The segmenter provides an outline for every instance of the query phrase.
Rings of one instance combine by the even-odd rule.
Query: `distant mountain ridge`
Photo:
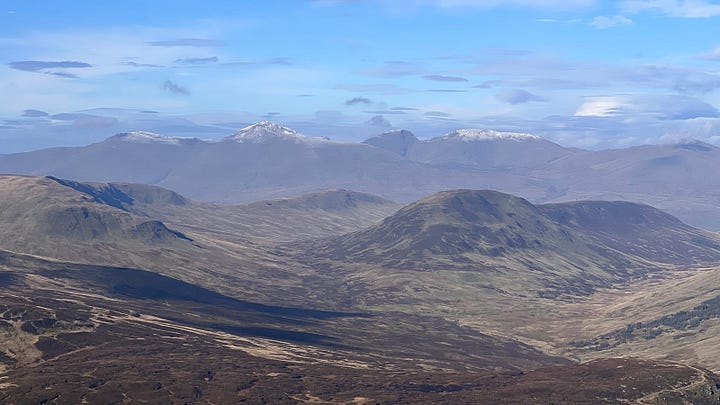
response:
[[[667,211],[691,224],[720,230],[720,195],[712,190],[720,189],[720,178],[706,174],[720,171],[720,149],[699,141],[686,141],[672,145],[654,145],[612,150],[592,151],[567,148],[531,134],[501,132],[481,129],[464,129],[426,140],[420,140],[407,130],[393,130],[359,143],[336,142],[325,138],[307,137],[287,127],[265,121],[241,129],[233,135],[217,141],[171,137],[143,132],[119,134],[86,147],[58,148],[0,156],[0,173],[46,175],[86,182],[114,182],[152,184],[171,189],[196,200],[230,203],[241,203],[334,189],[347,189],[373,194],[398,202],[411,202],[435,192],[450,189],[492,189],[521,196],[535,203],[581,200],[623,200],[653,205]]]
[[[401,205],[374,195],[347,190],[330,190],[239,205],[215,205],[191,200],[173,191],[157,186],[128,183],[84,183],[48,176],[47,179],[90,197],[94,202],[116,208],[131,214],[155,218],[194,231],[199,230],[216,234],[220,237],[240,240],[287,241],[341,234],[369,226],[396,211]],[[26,177],[27,182],[40,180]],[[0,177],[0,185],[7,180]],[[5,176],[11,182],[14,176]],[[46,183],[47,188],[53,186]]]

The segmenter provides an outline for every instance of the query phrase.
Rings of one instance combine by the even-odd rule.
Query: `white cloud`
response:
[[[633,21],[625,16],[619,15],[613,16],[598,16],[593,19],[590,23],[590,25],[598,29],[606,29],[619,26],[623,26],[632,25]]]
[[[577,117],[606,117],[618,115],[627,104],[617,97],[597,97],[583,103],[574,114]]]
[[[631,95],[623,95],[594,97],[589,99],[580,106],[575,113],[575,117],[622,117],[633,120],[651,118],[661,120],[687,120],[706,117],[718,117],[720,114],[715,107],[697,98],[680,95],[635,94]]]
[[[506,6],[514,6],[538,8],[573,9],[583,8],[596,4],[597,0],[434,0],[430,2],[440,7],[446,8],[455,7],[467,7],[488,8]]]
[[[699,56],[703,59],[712,60],[716,60],[720,61],[720,47],[716,48],[708,51],[701,55]]]
[[[720,4],[715,1],[699,0],[629,0],[621,4],[621,8],[628,13],[637,13],[645,11],[658,11],[669,16],[684,18],[707,18],[720,16]]]
[[[400,1],[396,0],[314,0],[312,4],[323,6],[331,6],[351,3],[368,2],[377,3],[391,8],[397,11],[404,10],[412,10],[422,6],[428,6],[446,9],[459,8],[467,8],[488,9],[502,7],[523,7],[540,9],[573,10],[590,7],[599,3],[599,0],[404,0]]]

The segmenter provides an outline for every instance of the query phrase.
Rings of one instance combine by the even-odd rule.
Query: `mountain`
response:
[[[438,166],[499,171],[509,171],[525,173],[529,169],[541,167],[558,158],[575,153],[575,149],[568,149],[534,135],[523,133],[503,132],[479,129],[462,129],[421,142],[409,131],[394,131],[383,133],[377,137],[368,139],[364,142],[398,154],[410,160]]]
[[[405,130],[392,130],[366,140],[363,143],[377,147],[397,154],[404,157],[408,154],[409,150],[413,148],[419,141],[412,132]]]
[[[272,252],[271,247],[258,244],[239,235],[231,241],[189,227],[182,230],[142,211],[144,207],[163,206],[189,209],[194,203],[173,192],[152,186],[79,183],[55,178],[2,175],[0,179],[0,225],[4,231],[0,235],[0,249],[35,256],[88,265],[113,266],[141,269],[195,284],[232,296],[261,301],[291,304],[288,300],[300,299],[305,302],[314,300],[304,279],[311,271],[300,266],[289,264]],[[289,297],[278,291],[278,287],[283,285],[305,293]]]
[[[0,245],[7,249],[49,256],[56,254],[57,243],[58,239],[69,240],[76,244],[96,244],[121,242],[139,246],[175,246],[185,248],[192,248],[192,240],[181,233],[168,228],[161,222],[123,212],[108,204],[96,202],[105,198],[111,203],[118,203],[111,195],[99,196],[94,200],[67,187],[53,179],[12,176],[0,176],[0,189],[2,193],[0,200],[0,222],[5,230],[0,236]]]
[[[261,122],[242,129],[235,134],[216,142],[170,137],[144,133],[120,134],[86,147],[49,149],[40,151],[0,156],[0,173],[45,175],[85,182],[113,182],[149,184],[171,189],[191,199],[215,202],[234,203],[255,201],[334,189],[346,189],[373,194],[395,201],[408,202],[438,190],[468,186],[516,190],[537,188],[528,184],[533,181],[517,175],[499,174],[489,177],[481,173],[472,173],[415,162],[368,144],[333,142],[323,138],[306,137],[288,128],[268,122]]]
[[[543,201],[552,202],[593,199],[630,201],[648,204],[667,211],[690,224],[708,229],[720,229],[720,218],[717,214],[718,195],[713,191],[720,187],[720,180],[705,174],[720,170],[720,148],[698,141],[685,141],[677,144],[649,145],[612,150],[578,152],[558,159],[532,173],[536,177],[543,178],[556,193]]]
[[[713,263],[717,261],[717,250],[720,246],[717,234],[699,230],[683,223],[675,217],[649,206],[621,201],[581,201],[572,203],[549,204],[538,206],[542,212],[570,231],[581,232],[592,237],[596,245],[606,246],[618,251],[652,261],[675,264],[702,263]]]
[[[206,235],[213,235],[220,239],[244,242],[251,240],[273,243],[337,235],[361,229],[376,223],[400,208],[399,204],[373,195],[346,190],[330,190],[291,197],[261,201],[240,205],[224,205],[207,203],[190,200],[170,190],[155,186],[123,183],[82,183],[51,178],[56,181],[92,196],[99,202],[111,205],[135,214],[159,219],[180,229],[190,232],[201,232]]]
[[[605,286],[612,282],[652,271],[656,264],[689,265],[720,263],[720,236],[696,229],[652,207],[624,202],[582,202],[534,206],[525,199],[493,191],[458,190],[438,193],[407,206],[370,228],[328,240],[319,251],[336,260],[367,263],[384,267],[432,271],[445,269],[465,269],[480,273],[496,273],[497,268],[506,267],[514,272],[544,273],[549,280],[559,278],[575,286],[565,285],[559,291]]]
[[[376,225],[350,234],[292,244],[285,249],[295,259],[336,280],[333,289],[347,306],[368,311],[392,311],[439,316],[487,333],[514,338],[556,355],[573,356],[568,336],[576,335],[577,339],[599,335],[606,330],[598,327],[581,332],[580,325],[604,325],[614,329],[624,313],[616,313],[617,318],[593,317],[598,309],[622,304],[627,295],[613,291],[628,291],[644,282],[667,283],[696,274],[701,268],[720,266],[720,238],[717,234],[690,227],[669,215],[649,206],[623,202],[590,201],[561,204],[534,205],[522,198],[492,191],[459,190],[437,193],[403,208]],[[685,303],[679,310],[697,305],[694,300]],[[707,290],[717,289],[717,283],[708,282]],[[685,294],[694,294],[686,287]],[[612,355],[623,355],[616,350]]]
[[[585,361],[618,356],[633,356],[701,364],[714,370],[720,369],[715,354],[718,343],[717,322],[720,317],[717,277],[720,271],[720,236],[685,224],[674,217],[650,206],[619,201],[588,201],[534,205],[519,197],[486,190],[459,190],[437,193],[403,208],[374,226],[350,234],[292,244],[286,248],[299,261],[339,280],[333,289],[348,306],[369,311],[397,311],[410,314],[432,314],[492,335],[511,337],[551,354]]]
[[[172,168],[184,164],[192,159],[198,149],[204,146],[206,142],[196,139],[187,139],[170,137],[142,132],[132,132],[115,135],[102,142],[79,148],[54,148],[31,152],[0,156],[0,173],[38,175],[54,175],[58,177],[79,180],[101,181],[122,179],[128,182],[151,184],[162,182]]]
[[[257,143],[292,142],[297,143],[329,141],[325,138],[319,138],[307,137],[291,129],[269,121],[262,121],[244,128],[232,135],[224,138],[223,141],[232,141],[242,143]]]
[[[142,183],[171,189],[193,200],[236,204],[335,189],[347,189],[376,195],[396,202],[409,203],[435,192],[451,189],[491,189],[522,196],[534,203],[544,203],[589,200],[627,201],[656,206],[692,225],[710,229],[720,229],[720,220],[716,208],[720,199],[713,190],[720,188],[720,183],[715,177],[705,175],[720,170],[720,149],[702,142],[690,141],[669,145],[653,145],[614,150],[587,151],[564,147],[530,134],[503,132],[479,129],[465,129],[422,141],[406,130],[390,131],[361,143],[334,142],[325,138],[308,137],[280,125],[261,121],[218,141],[172,137],[142,132],[118,134],[98,143],[83,147],[57,148],[0,156],[0,173],[46,175],[86,182]]]

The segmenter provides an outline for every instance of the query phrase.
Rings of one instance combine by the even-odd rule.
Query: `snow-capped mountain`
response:
[[[223,139],[225,141],[231,141],[243,143],[264,143],[278,141],[288,141],[298,143],[309,143],[326,142],[330,139],[318,137],[308,137],[292,129],[269,121],[262,121],[243,128],[234,134]]]
[[[526,133],[507,132],[503,132],[485,129],[461,129],[449,133],[440,137],[431,139],[431,141],[444,140],[460,140],[468,142],[471,141],[482,141],[505,140],[519,141],[534,140],[538,140],[542,139],[538,136]]]
[[[500,170],[512,172],[523,172],[545,164],[549,161],[574,152],[572,149],[568,149],[532,134],[512,132],[503,132],[485,129],[461,129],[427,140],[418,140],[411,132],[402,130],[389,131],[369,139],[365,143],[393,152],[408,159],[428,164],[457,168],[464,167],[486,170]]]
[[[243,128],[234,134],[224,139],[240,142],[253,142],[255,143],[266,142],[270,140],[287,140],[300,141],[304,136],[291,129],[269,121],[263,121]]]
[[[140,131],[135,131],[131,132],[121,133],[110,138],[127,142],[140,143],[156,143],[176,145],[180,144],[182,142],[193,141],[197,141],[197,138],[174,137],[162,135],[150,132]]]
[[[457,189],[493,189],[522,196],[536,202],[563,201],[578,199],[625,200],[650,204],[669,212],[692,224],[720,230],[717,210],[720,200],[715,191],[720,189],[720,177],[707,175],[720,171],[720,149],[700,142],[686,141],[671,145],[654,145],[616,150],[588,151],[566,148],[534,135],[475,129],[460,130],[428,140],[419,140],[409,131],[399,130],[386,132],[361,143],[342,143],[304,136],[289,128],[269,122],[261,122],[242,129],[235,134],[218,142],[172,137],[141,131],[118,134],[103,141],[83,147],[55,148],[0,156],[0,173],[48,175],[81,181],[141,183],[166,187],[197,200],[243,202],[329,189],[348,189],[375,194],[400,202],[412,201],[440,190]],[[683,196],[670,199],[657,192],[671,187]]]
[[[527,188],[501,175],[488,180],[486,176],[478,174],[467,175],[453,169],[422,164],[368,144],[334,142],[327,139],[304,136],[289,128],[265,121],[244,128],[232,135],[217,142],[169,137],[147,132],[122,133],[86,147],[57,148],[0,156],[0,173],[48,175],[82,181],[141,183],[166,187],[194,199],[229,202],[244,202],[330,189],[347,189],[379,193],[395,201],[410,201],[438,190],[449,188],[500,188],[509,192]],[[399,131],[400,136],[410,133]]]

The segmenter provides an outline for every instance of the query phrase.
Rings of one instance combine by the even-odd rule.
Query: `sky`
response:
[[[410,0],[162,1],[85,2],[60,0],[3,0],[0,4],[0,154],[63,145],[85,145],[124,131],[145,130],[168,135],[218,139],[256,121],[271,120],[312,136],[326,136],[339,141],[357,141],[393,128],[409,129],[422,138],[435,137],[459,128],[482,128],[533,133],[563,145],[589,149],[617,148],[643,144],[677,142],[692,138],[720,146],[720,0]]]

